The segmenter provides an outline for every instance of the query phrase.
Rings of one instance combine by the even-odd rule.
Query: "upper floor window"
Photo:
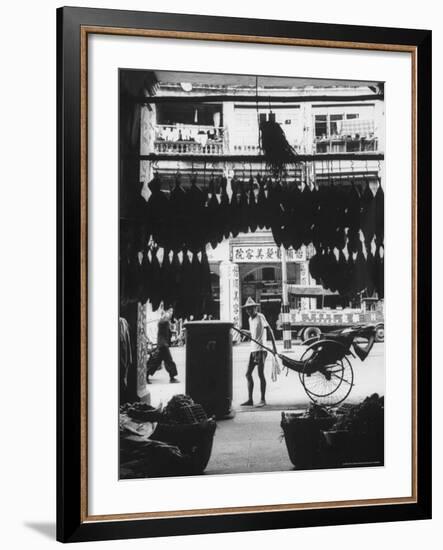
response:
[[[318,115],[316,116],[315,117],[315,137],[317,138],[326,137],[329,135],[328,130],[328,126],[327,115]]]
[[[343,115],[339,114],[338,115],[334,114],[330,114],[330,135],[335,136],[339,134],[338,127],[338,123],[343,120]]]
[[[378,141],[375,132],[375,123],[373,119],[361,118],[359,114],[355,113],[347,113],[333,114],[329,113],[315,116],[314,122],[315,132],[314,142],[315,152],[319,153],[342,152],[376,151],[378,147]]]
[[[175,125],[180,124],[189,125],[212,126],[223,126],[222,113],[222,107],[220,104],[188,103],[168,103],[157,105],[156,122],[159,125]]]
[[[317,139],[326,138],[337,136],[341,133],[339,130],[341,121],[342,121],[346,118],[347,120],[351,119],[355,119],[359,117],[359,114],[324,114],[320,115],[315,115],[315,136]]]
[[[222,104],[172,103],[173,104],[157,105],[156,122],[154,129],[154,152],[162,154],[205,154],[212,155],[223,154],[224,148],[224,135]]]

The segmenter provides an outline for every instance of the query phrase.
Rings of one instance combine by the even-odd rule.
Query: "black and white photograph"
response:
[[[4,382],[3,522],[1,539],[5,549],[48,550],[56,544],[84,543],[85,550],[107,544],[118,549],[181,550],[272,549],[281,547],[374,550],[374,546],[418,550],[425,540],[438,540],[443,519],[443,473],[432,465],[442,463],[440,390],[443,372],[438,366],[443,293],[432,291],[433,273],[439,281],[442,186],[433,184],[433,151],[443,144],[438,122],[443,106],[436,95],[443,73],[432,69],[443,54],[443,22],[436,2],[401,5],[374,0],[370,7],[354,2],[222,1],[83,1],[67,6],[56,0],[41,2],[8,3],[4,11],[2,111],[3,148],[2,169],[2,319]]]
[[[384,254],[385,126],[384,83],[293,77],[119,69],[119,479],[292,471],[337,468],[381,467],[384,463],[385,354],[384,349]]]

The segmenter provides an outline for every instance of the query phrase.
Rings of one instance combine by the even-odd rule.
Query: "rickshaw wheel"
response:
[[[299,374],[300,380],[308,397],[315,403],[322,405],[329,406],[337,405],[346,399],[351,391],[353,386],[354,376],[352,366],[345,354],[346,350],[339,342],[325,341],[326,340],[313,343],[302,355],[301,360],[306,362],[304,370]],[[336,350],[334,353],[344,355],[340,358],[335,358],[330,362],[314,370],[308,362],[311,357],[314,357],[315,353],[324,348],[325,346],[332,351],[335,346]]]

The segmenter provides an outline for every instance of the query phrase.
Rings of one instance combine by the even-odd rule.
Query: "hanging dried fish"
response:
[[[376,214],[375,212],[376,227],[375,232],[376,244],[379,246],[383,245],[384,241],[384,192],[379,181],[379,185],[375,197],[375,206]]]
[[[361,214],[361,228],[363,232],[366,248],[369,249],[376,232],[376,221],[377,217],[376,210],[376,201],[373,193],[371,190],[368,182],[366,182],[365,189],[361,198],[362,207]]]
[[[375,263],[376,285],[375,285],[379,300],[384,298],[384,246],[379,246],[376,251],[375,258]]]
[[[179,294],[180,308],[182,311],[184,317],[189,317],[192,313],[192,307],[193,307],[191,294],[188,290],[193,288],[194,284],[191,263],[187,251],[183,252],[183,257],[181,269],[181,281],[182,283],[179,289]]]
[[[266,181],[265,179],[261,178],[260,174],[258,174],[257,177],[259,188],[256,204],[257,224],[260,229],[269,228],[269,218],[267,204],[267,199],[265,191]]]
[[[233,238],[237,237],[240,231],[240,210],[238,200],[237,198],[238,184],[237,180],[234,177],[231,182],[232,192],[231,198],[229,206],[230,231]]]
[[[149,250],[146,246],[143,252],[143,257],[141,265],[141,280],[139,300],[142,304],[146,303],[149,298],[150,300],[152,286],[151,265],[151,261],[149,255]]]
[[[210,190],[211,196],[208,202],[205,215],[207,224],[206,235],[206,241],[210,242],[211,245],[214,249],[220,241],[222,236],[221,229],[219,225],[219,204],[216,193],[215,182],[213,175],[210,182]]]
[[[155,175],[148,186],[152,193],[146,205],[145,213],[150,232],[154,241],[160,246],[164,246],[167,244],[168,236],[168,225],[164,221],[168,219],[169,213],[169,200],[165,193],[161,189],[161,180],[159,175]]]
[[[244,233],[248,232],[249,226],[249,212],[248,197],[246,193],[246,187],[247,183],[244,180],[239,183],[240,190],[239,205],[239,230]]]
[[[187,205],[186,210],[186,222],[182,228],[185,235],[185,243],[184,248],[196,252],[202,249],[205,243],[205,231],[202,229],[205,224],[205,207],[207,194],[200,189],[197,185],[197,179],[194,174],[191,178],[191,185],[186,194],[186,201]]]
[[[255,196],[254,181],[252,174],[249,180],[249,189],[248,212],[248,218],[249,228],[251,232],[256,232],[258,225],[258,211],[257,204]]]
[[[351,254],[357,251],[360,240],[359,231],[360,231],[361,215],[361,199],[360,194],[353,181],[351,187],[347,195],[346,204],[346,224],[348,228],[347,236],[348,238],[348,249]]]
[[[230,234],[229,202],[229,198],[227,192],[227,181],[224,176],[221,180],[221,194],[219,210],[218,222],[221,235],[221,238],[229,238]]]
[[[285,235],[282,240],[284,245],[291,246],[296,250],[300,248],[303,242],[303,229],[305,221],[302,200],[302,193],[296,182],[291,190],[287,189],[284,194],[287,198],[284,200],[285,222]]]
[[[183,249],[185,242],[184,238],[185,236],[184,228],[187,221],[187,204],[186,193],[181,184],[181,177],[180,173],[177,173],[175,179],[175,185],[170,195],[169,202],[169,217],[170,223],[166,224],[165,221],[163,222],[168,228],[168,237],[166,247],[169,249],[177,252]]]
[[[283,234],[284,228],[283,223],[284,221],[282,217],[284,211],[282,204],[284,192],[281,184],[278,180],[272,183],[268,181],[268,194],[269,216],[269,222],[275,242],[279,247],[282,243]]]

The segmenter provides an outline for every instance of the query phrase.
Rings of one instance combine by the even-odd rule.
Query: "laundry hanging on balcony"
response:
[[[373,136],[375,131],[374,120],[365,120],[357,118],[355,119],[347,119],[336,122],[337,126],[337,131],[339,135],[344,136],[355,136],[357,135],[361,137]]]

